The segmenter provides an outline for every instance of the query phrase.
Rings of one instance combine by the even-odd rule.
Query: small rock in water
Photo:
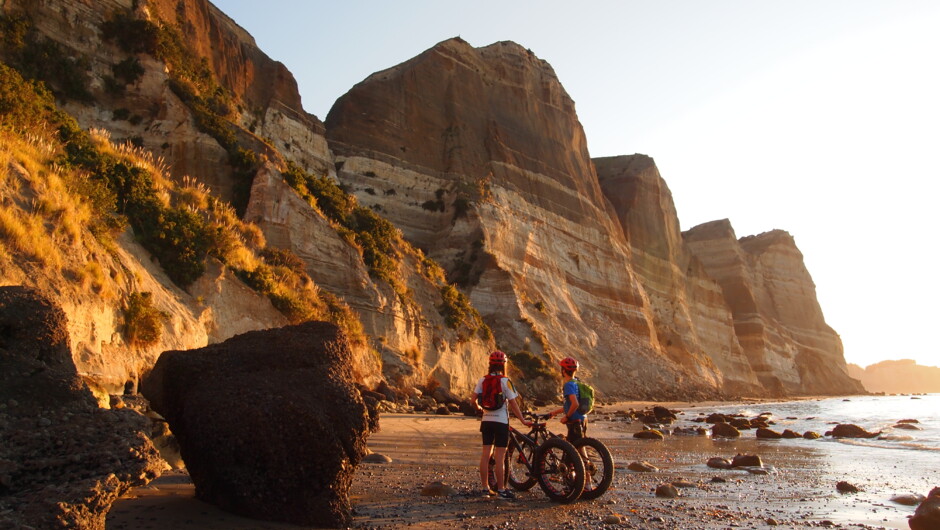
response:
[[[908,423],[899,423],[895,425],[893,425],[893,428],[897,429],[912,430],[922,430],[921,428],[915,425]]]
[[[922,502],[927,498],[922,495],[914,494],[900,494],[891,497],[891,501],[896,503],[908,506],[915,506]]]
[[[854,485],[845,481],[841,481],[837,483],[836,488],[840,493],[856,493],[860,490]]]
[[[762,461],[758,455],[747,455],[737,454],[733,459],[731,463],[731,467],[762,467]]]
[[[679,492],[677,488],[671,484],[661,484],[656,487],[655,492],[656,497],[670,498],[675,498],[679,497]]]
[[[902,424],[914,424],[921,423],[916,419],[902,419],[897,422],[897,423]]]
[[[658,471],[657,467],[647,462],[643,461],[644,462],[633,462],[629,464],[628,469],[632,471],[641,472],[653,472]]]
[[[732,465],[730,461],[724,458],[718,457],[712,457],[707,462],[707,466],[712,468],[723,469],[731,469]]]
[[[659,431],[654,429],[640,431],[634,434],[634,438],[643,439],[649,439],[660,440],[664,439],[664,435]]]
[[[820,434],[814,431],[805,431],[803,435],[804,440],[805,439],[817,439],[822,438]]]

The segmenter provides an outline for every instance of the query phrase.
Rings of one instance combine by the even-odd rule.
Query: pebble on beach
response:
[[[668,498],[676,498],[680,496],[678,489],[674,485],[666,483],[658,485],[655,490],[655,494],[657,497]]]
[[[639,472],[654,472],[659,471],[657,467],[645,461],[641,462],[633,462],[628,465],[628,469],[632,471]]]
[[[836,489],[841,493],[856,493],[860,491],[858,487],[848,482],[844,481],[837,482]]]

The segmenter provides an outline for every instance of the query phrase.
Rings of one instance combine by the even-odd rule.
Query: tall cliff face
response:
[[[728,220],[720,220],[694,227],[683,235],[692,251],[704,265],[709,274],[721,284],[725,299],[733,314],[736,333],[753,370],[769,394],[820,394],[863,393],[864,389],[858,381],[848,377],[840,337],[826,324],[815,294],[815,286],[792,237],[784,231],[776,230],[738,240]]]
[[[658,336],[669,357],[679,364],[713,364],[722,386],[730,394],[759,395],[759,383],[737,339],[730,310],[725,302],[720,285],[707,274],[703,266],[687,247],[682,237],[677,214],[670,190],[660,175],[652,158],[642,155],[594,158],[601,187],[614,208],[632,251],[632,265],[648,296]]]
[[[293,76],[281,65],[266,56],[243,29],[205,0],[107,0],[92,4],[79,0],[10,0],[2,4],[4,16],[26,18],[39,39],[47,39],[65,60],[86,68],[75,77],[84,85],[85,97],[63,97],[57,102],[86,129],[105,129],[116,142],[130,140],[165,161],[169,175],[179,182],[188,177],[224,200],[238,202],[275,246],[295,250],[305,259],[309,275],[324,292],[330,292],[353,309],[371,343],[356,350],[362,382],[372,385],[383,377],[381,361],[372,355],[376,350],[384,360],[385,375],[401,386],[424,384],[430,376],[459,393],[468,393],[474,379],[483,371],[492,341],[449,326],[441,312],[443,283],[414,272],[426,268],[419,254],[406,246],[390,251],[404,256],[398,266],[402,293],[393,292],[388,283],[371,277],[359,246],[345,229],[328,220],[283,181],[287,164],[313,175],[334,176],[334,166],[321,121],[303,111]],[[151,265],[153,280],[117,286],[115,296],[103,300],[89,293],[60,301],[69,315],[75,339],[89,346],[75,348],[79,368],[91,379],[116,389],[148,368],[161,350],[195,348],[245,331],[287,324],[287,320],[264,298],[242,283],[228,264],[210,263],[209,273],[184,290],[175,286],[141,248],[133,247],[134,258]],[[155,306],[169,315],[166,340],[139,352],[121,340],[120,301],[136,288],[154,293]],[[71,281],[52,269],[37,275],[13,266],[0,271],[3,283],[49,284],[56,292]],[[124,83],[115,80],[123,65],[138,70]],[[140,266],[124,264],[104,265],[106,270],[138,270]],[[154,36],[168,46],[154,48]]]
[[[666,355],[655,326],[652,307],[630,264],[631,252],[615,214],[601,190],[573,104],[549,65],[515,43],[503,42],[476,49],[459,39],[450,39],[399,65],[368,77],[338,100],[325,120],[329,143],[337,159],[338,177],[365,204],[373,205],[403,230],[405,237],[427,251],[468,291],[473,302],[493,330],[499,346],[511,351],[527,349],[554,361],[569,354],[578,358],[601,390],[611,395],[662,396],[699,391],[715,393],[721,378],[706,358],[683,357],[680,363]]]

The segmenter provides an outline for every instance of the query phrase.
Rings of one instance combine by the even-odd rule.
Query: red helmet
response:
[[[566,357],[559,362],[560,366],[564,369],[572,372],[578,369],[579,365],[578,361],[571,357]]]
[[[491,353],[489,357],[489,362],[492,364],[506,364],[506,355],[503,351],[496,350]]]

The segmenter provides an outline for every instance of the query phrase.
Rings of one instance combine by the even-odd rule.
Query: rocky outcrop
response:
[[[929,493],[927,497],[916,509],[914,514],[909,520],[909,525],[912,530],[930,530],[940,528],[940,487],[935,487]]]
[[[604,394],[627,396],[664,396],[696,391],[713,392],[719,385],[714,368],[692,359],[680,365],[665,354],[654,324],[649,300],[630,266],[631,250],[600,187],[573,104],[549,65],[515,43],[503,42],[476,49],[460,39],[450,39],[404,63],[370,76],[338,100],[325,120],[329,144],[337,159],[338,177],[361,203],[375,208],[401,228],[406,238],[435,258],[467,292],[505,350],[528,350],[548,360],[570,355],[579,358],[586,373]]]
[[[595,158],[594,162],[602,189],[613,206],[632,251],[632,265],[649,299],[659,340],[668,356],[677,363],[713,373],[722,388],[730,394],[759,395],[759,384],[737,339],[730,310],[725,302],[720,285],[707,274],[703,266],[687,247],[682,237],[677,214],[670,190],[660,175],[652,158],[638,154],[630,156]]]
[[[0,440],[0,528],[44,528],[63,527],[87,529],[104,529],[105,517],[113,501],[134,487],[142,485],[159,475],[165,465],[145,434],[150,431],[150,422],[132,410],[100,410],[92,394],[77,374],[69,347],[65,313],[37,290],[16,286],[0,287]]]
[[[815,295],[815,286],[803,262],[803,258],[792,237],[784,231],[777,230],[738,240],[728,219],[697,226],[682,234],[689,247],[708,272],[722,287],[725,300],[732,312],[737,337],[753,370],[768,394],[841,394],[864,393],[861,384],[847,375],[841,339],[826,323]]]
[[[901,360],[884,361],[862,368],[857,365],[851,364],[847,365],[849,377],[860,380],[865,389],[871,392],[898,393],[940,393],[940,367],[918,365],[915,360],[903,359]]]
[[[330,527],[347,526],[351,523],[350,504],[347,494],[354,470],[364,455],[370,415],[356,387],[351,368],[353,358],[346,338],[335,324],[310,322],[295,326],[247,333],[199,350],[165,352],[142,384],[141,391],[151,402],[152,407],[166,418],[179,442],[182,456],[195,485],[197,497],[234,513],[260,519]]]

